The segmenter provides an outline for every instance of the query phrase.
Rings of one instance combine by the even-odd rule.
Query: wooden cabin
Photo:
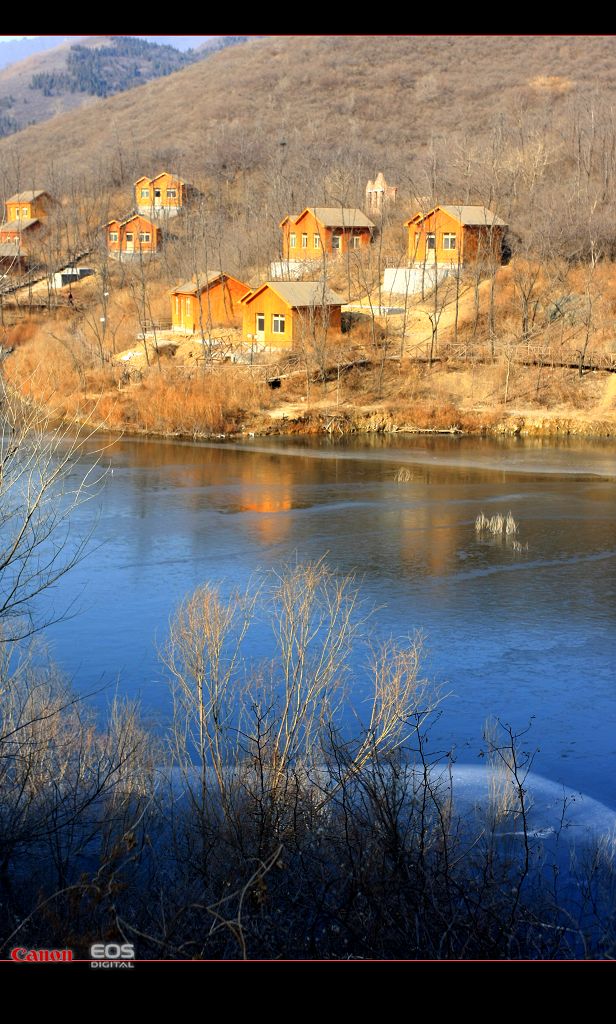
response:
[[[51,200],[50,194],[43,190],[28,190],[13,195],[5,202],[7,222],[26,221],[37,219],[42,220],[46,218]]]
[[[152,216],[157,214],[176,215],[197,191],[193,187],[176,175],[165,171],[150,179],[144,176],[135,182],[135,199],[138,212]]]
[[[325,252],[328,256],[335,256],[367,247],[370,244],[375,225],[360,209],[335,207],[333,208],[307,208],[300,214],[287,216],[280,223],[282,234],[282,252],[284,260],[319,260]]]
[[[0,225],[0,244],[10,244],[14,246],[15,250],[27,254],[35,237],[43,226],[41,221],[37,218],[23,220],[7,221]]]
[[[13,195],[5,201],[6,219],[0,226],[0,245],[14,246],[14,252],[26,255],[35,237],[42,227],[52,200],[50,194],[43,190],[28,190]],[[5,258],[10,260],[8,249]]]
[[[279,347],[290,348],[310,339],[316,323],[318,328],[324,327],[329,332],[341,332],[341,306],[344,300],[318,282],[284,282],[276,281],[265,283],[243,297],[243,335],[246,340]]]
[[[211,325],[240,325],[242,321],[243,309],[239,301],[250,291],[249,286],[235,278],[220,271],[212,271],[208,275],[202,274],[198,280],[178,286],[171,291],[172,330],[184,333],[193,333],[208,329]]]
[[[108,253],[119,257],[151,254],[159,251],[162,244],[162,233],[160,228],[150,220],[139,214],[135,214],[125,220],[111,220],[105,227],[107,238]]]
[[[502,260],[502,243],[508,224],[483,205],[437,205],[426,214],[418,213],[405,222],[408,232],[408,262],[417,264],[432,263],[443,265],[456,265],[489,257],[499,264]]]
[[[27,268],[28,264],[27,255],[21,250],[19,246],[12,242],[0,243],[0,276],[4,276],[17,275],[23,273]]]

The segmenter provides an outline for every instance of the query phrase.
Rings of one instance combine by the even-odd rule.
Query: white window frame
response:
[[[141,199],[145,199],[149,198],[150,194],[150,192],[149,188],[142,188],[141,191]]]
[[[257,334],[264,334],[265,330],[265,313],[256,313],[255,320],[255,329]],[[259,322],[261,321],[261,327]]]
[[[166,194],[168,199],[176,199],[177,197],[177,189],[173,188],[171,189],[167,189]]]
[[[313,236],[313,248],[316,249],[320,249],[321,247],[321,239],[319,234],[315,233]]]
[[[447,251],[455,251],[457,247],[457,237],[456,233],[452,232],[444,232],[443,235],[443,249]]]
[[[109,234],[109,241],[112,242],[117,242],[119,237],[117,231],[110,231]]]
[[[302,233],[301,238],[301,248],[303,249],[307,249],[308,247],[308,233]]]
[[[352,235],[351,238],[351,248],[354,250],[358,250],[360,247],[360,235]]]
[[[289,247],[294,249],[296,246],[297,239],[296,238],[296,233],[294,232],[290,232],[289,237]]]
[[[426,232],[426,251],[436,251],[436,236],[435,232]]]
[[[141,231],[139,234],[139,243],[151,243],[151,232]]]
[[[342,234],[332,234],[332,251],[338,251],[338,252],[342,251]]]
[[[125,235],[125,240],[128,244],[129,240],[130,242],[134,242],[134,233],[132,232],[127,232]]]
[[[285,334],[285,314],[272,314],[272,334]]]

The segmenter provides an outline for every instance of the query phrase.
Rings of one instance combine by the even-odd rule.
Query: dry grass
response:
[[[172,360],[164,359],[139,372],[137,382],[122,386],[123,367],[99,364],[87,342],[70,334],[63,317],[36,325],[27,325],[34,328],[29,339],[22,341],[5,364],[7,376],[26,394],[63,417],[79,417],[89,414],[108,428],[194,435],[212,433],[225,433],[236,429],[250,413],[267,408],[271,402],[271,391],[263,381],[262,373],[253,377],[248,368],[225,365],[195,368],[191,371],[175,366]]]
[[[533,89],[555,93],[566,93],[574,87],[575,83],[566,77],[559,75],[540,75],[530,80],[529,84]]]
[[[233,432],[238,429],[250,414],[266,408],[270,401],[270,391],[262,381],[234,367],[223,366],[205,369],[189,378],[172,370],[163,375],[152,369],[140,389],[135,390],[133,400],[137,408],[139,426],[148,431],[164,433],[174,431],[192,435]]]

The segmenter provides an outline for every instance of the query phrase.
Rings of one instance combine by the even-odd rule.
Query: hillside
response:
[[[240,41],[240,37],[177,37],[184,45],[190,38],[194,38],[194,48],[184,52],[166,42],[174,37],[153,37],[152,42],[140,37],[110,37],[100,36],[81,39],[72,37],[53,49],[40,52],[0,70],[0,136],[10,135],[24,127],[44,121],[60,113],[92,104],[95,98],[102,98],[131,89],[150,80],[170,74],[226,46]]]
[[[508,203],[519,198],[519,184],[511,195],[510,180],[514,171],[535,181],[546,171],[562,182],[563,148],[571,143],[576,126],[585,127],[589,105],[594,107],[593,129],[598,142],[616,90],[610,37],[316,37],[264,37],[216,53],[204,62],[79,111],[64,114],[0,142],[0,163],[6,168],[7,188],[18,187],[13,154],[19,152],[19,173],[24,181],[43,180],[51,160],[57,173],[76,170],[94,180],[104,174],[128,183],[148,166],[171,161],[188,179],[206,175],[227,181],[246,171],[257,181],[275,174],[285,191],[284,202],[324,201],[323,182],[333,167],[338,177],[328,185],[330,198],[342,189],[356,191],[380,168],[406,192],[456,194],[465,200],[470,188],[491,201],[496,189]],[[498,176],[488,168],[498,160]]]
[[[0,199],[23,189],[47,188],[58,200],[34,257],[52,270],[82,251],[98,272],[76,287],[73,306],[41,281],[37,304],[51,312],[21,335],[28,307],[7,292],[5,325],[19,332],[6,340],[21,350],[6,366],[22,380],[51,362],[69,412],[103,392],[119,411],[114,425],[123,428],[198,431],[202,407],[192,344],[186,361],[174,357],[165,365],[143,345],[144,375],[117,398],[126,367],[115,362],[154,321],[159,329],[170,317],[170,289],[209,269],[220,267],[251,288],[269,279],[271,261],[280,258],[281,217],[309,206],[363,206],[365,184],[380,169],[398,189],[398,200],[377,223],[372,246],[324,264],[329,286],[351,304],[349,325],[333,345],[352,368],[343,385],[336,376],[336,406],[359,410],[387,404],[395,425],[416,422],[414,406],[425,402],[423,423],[501,430],[500,407],[518,430],[518,416],[557,414],[562,432],[578,429],[581,414],[596,432],[615,433],[613,378],[616,361],[616,130],[611,37],[397,37],[261,37],[227,49],[187,68],[0,140]],[[397,314],[381,313],[383,271],[407,260],[405,220],[411,212],[440,202],[485,205],[508,225],[504,266],[485,258],[464,266],[458,290],[452,277],[430,293],[391,303]],[[164,242],[156,258],[126,266],[111,261],[100,226],[131,211],[136,178],[167,169],[197,186],[195,202],[163,230]],[[242,394],[232,365],[224,370],[224,398],[207,415],[211,429],[223,431],[272,401],[264,386]],[[331,372],[317,348],[306,351],[297,391]],[[195,422],[186,427],[186,380],[194,391]],[[149,389],[155,388],[162,408],[173,393],[175,400],[153,426],[155,403]],[[236,326],[224,343],[242,356],[242,328]],[[292,405],[307,398],[286,384],[279,397]]]

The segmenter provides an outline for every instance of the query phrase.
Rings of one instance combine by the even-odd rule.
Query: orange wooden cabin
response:
[[[220,271],[215,271],[200,276],[199,283],[191,282],[176,287],[171,292],[172,330],[184,333],[194,333],[209,329],[213,325],[239,325],[242,321],[243,309],[239,301],[250,290],[249,286],[235,278]]]
[[[502,257],[502,242],[508,224],[483,205],[437,205],[425,215],[418,213],[404,223],[408,230],[408,258],[411,263],[459,264],[487,257],[500,264]]]
[[[160,248],[162,243],[162,232],[158,226],[140,214],[136,214],[123,221],[113,220],[106,225],[108,253],[119,257],[150,254],[157,252]]]
[[[135,199],[138,212],[153,215],[157,213],[165,213],[169,215],[177,214],[182,207],[187,203],[195,191],[193,187],[176,175],[165,171],[150,179],[144,176],[135,182]]]
[[[28,246],[41,227],[47,215],[48,208],[52,201],[50,194],[43,190],[28,190],[13,195],[5,201],[6,213],[6,219],[0,226],[0,243],[13,245],[16,252],[27,253]]]
[[[27,254],[33,240],[42,227],[42,222],[37,218],[23,220],[7,221],[0,225],[0,243],[13,245],[15,252]]]
[[[6,200],[6,220],[10,222],[20,220],[45,219],[51,200],[50,194],[43,190],[29,190],[15,194]]]
[[[318,282],[266,282],[243,297],[243,335],[246,340],[279,347],[290,348],[303,341],[308,341],[315,327],[324,328],[329,332],[341,332],[341,306],[344,300]]]
[[[280,223],[282,234],[282,252],[284,260],[316,260],[322,257],[323,253],[334,256],[364,248],[370,244],[374,228],[373,222],[358,208],[305,208],[302,213],[285,217]]]

